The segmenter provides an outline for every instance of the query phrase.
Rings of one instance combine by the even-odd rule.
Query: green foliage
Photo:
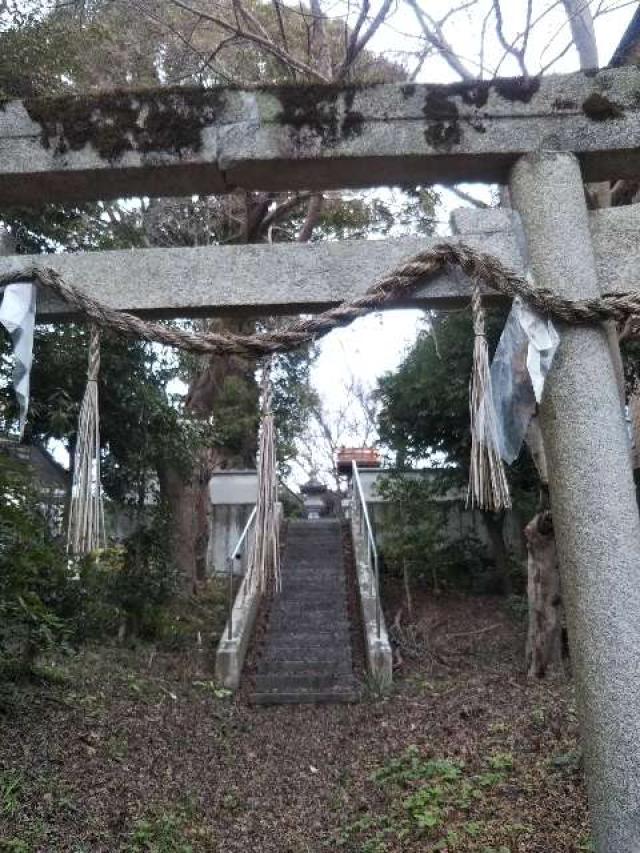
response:
[[[492,791],[507,782],[514,769],[512,756],[501,753],[484,757],[477,773],[460,761],[447,758],[427,758],[417,746],[412,746],[399,755],[392,757],[373,772],[371,779],[385,796],[385,805],[374,813],[368,812],[346,827],[338,837],[336,845],[352,851],[381,853],[420,840],[426,849],[455,852],[500,853],[511,848],[511,843],[527,832],[527,827],[496,823],[483,817],[491,815]],[[503,840],[509,842],[509,846],[500,845]]]
[[[73,637],[78,641],[105,636],[113,636],[124,629],[127,634],[145,639],[157,639],[164,635],[168,619],[167,610],[178,588],[178,574],[171,558],[170,538],[166,513],[159,509],[149,521],[132,534],[123,544],[88,556],[77,563],[77,571],[71,593],[67,597],[65,612],[74,631]]]
[[[470,312],[463,311],[432,316],[430,328],[423,331],[397,371],[385,375],[379,382],[378,393],[381,405],[379,420],[380,440],[395,452],[397,464],[401,468],[425,459],[444,458],[449,465],[448,476],[459,484],[467,484],[471,444],[469,413],[469,381],[472,369],[473,333]],[[518,461],[508,469],[514,502],[529,505],[537,483],[537,477],[527,454],[523,453]],[[487,334],[491,351],[496,348],[506,317],[504,311],[491,310],[487,317]]]
[[[458,474],[447,469],[431,470],[424,476],[391,472],[378,483],[378,490],[387,502],[385,506],[385,517],[380,543],[385,569],[400,577],[406,569],[409,576],[437,590],[447,586],[466,589],[482,587],[490,564],[485,551],[476,537],[468,533],[463,534],[456,525],[450,523],[450,514],[461,508],[449,501],[443,503],[442,498],[449,488],[459,489]]]
[[[7,772],[0,774],[0,814],[5,817],[13,817],[18,810],[22,797],[24,780],[21,774],[17,772]]]
[[[22,98],[64,90],[64,80],[71,74],[80,72],[83,49],[89,47],[94,35],[93,28],[88,27],[81,31],[71,32],[64,22],[53,16],[47,14],[49,4],[41,0],[10,0],[2,5],[2,18],[0,22],[0,98],[17,97]]]
[[[176,568],[171,559],[171,537],[166,512],[160,511],[152,524],[137,531],[127,540],[125,550],[122,570],[118,575],[115,587],[116,599],[126,614],[129,631],[145,638],[152,639],[161,632],[163,624],[163,611],[177,592],[179,579]]]
[[[400,465],[427,457],[437,452],[444,453],[449,461],[463,468],[467,468],[470,448],[469,405],[469,378],[472,366],[473,338],[471,319],[469,312],[457,312],[432,318],[432,329],[423,330],[396,372],[387,374],[379,381],[379,393],[381,408],[379,427],[381,440],[396,452]],[[496,322],[490,322],[490,339],[497,340],[498,328]]]
[[[521,587],[523,578],[521,562],[511,555],[504,540],[504,515],[486,513],[481,516],[490,550],[482,546],[480,541],[466,533],[457,535],[448,514],[455,511],[455,502],[467,485],[471,444],[469,409],[469,379],[472,371],[473,335],[470,311],[432,316],[430,328],[423,331],[397,371],[385,375],[379,382],[378,394],[380,402],[379,437],[395,454],[397,468],[401,471],[426,461],[439,468],[432,472],[432,485],[400,481],[389,489],[391,499],[388,559],[397,568],[407,563],[418,576],[434,570],[448,582],[481,591],[494,591],[498,588],[508,595],[512,590],[514,581]],[[538,499],[538,477],[528,452],[524,452],[507,470],[514,509],[525,519],[534,513]],[[495,348],[505,321],[504,311],[492,311],[488,313],[487,330],[490,350]],[[448,490],[447,509],[438,505]]]
[[[289,473],[289,464],[297,453],[295,441],[303,432],[307,424],[312,408],[317,402],[317,395],[310,383],[310,371],[318,351],[310,346],[276,357],[272,374],[273,392],[273,410],[276,429],[277,455],[281,477]]]
[[[60,644],[103,636],[114,636],[125,624],[128,633],[145,638],[156,638],[165,629],[166,609],[176,592],[179,578],[172,562],[166,513],[160,509],[120,547],[107,550],[79,560],[69,560],[61,543],[52,536],[26,472],[4,454],[0,456],[0,641],[0,668],[6,675],[32,670],[38,654]]]
[[[66,558],[61,545],[52,539],[34,494],[24,473],[16,464],[4,455],[0,455],[0,669],[18,670],[29,668],[39,652],[64,639],[69,629],[60,613],[69,576]]]
[[[101,342],[101,370],[99,380],[101,434],[104,442],[104,455],[102,463],[103,483],[108,496],[120,502],[136,502],[145,494],[156,467],[168,458],[173,466],[188,470],[192,452],[206,433],[207,425],[184,418],[166,394],[167,384],[175,374],[176,364],[172,354],[162,354],[148,344],[105,334]],[[35,337],[30,409],[26,438],[44,444],[53,439],[62,440],[73,453],[80,406],[86,383],[87,328],[72,324],[39,328]],[[16,410],[11,384],[7,381],[0,389],[3,431],[7,431],[15,424]],[[2,366],[6,376],[10,369],[8,361]]]
[[[435,217],[435,209],[439,196],[430,188],[417,187],[401,191],[397,190],[390,191],[381,198],[372,193],[356,195],[346,194],[339,197],[330,197],[325,201],[315,234],[313,239],[348,239],[392,236],[399,233],[414,233],[429,234],[433,233]]]
[[[157,807],[136,822],[129,841],[122,849],[124,853],[195,853],[195,851],[206,851],[214,849],[211,833],[201,825],[201,818],[195,806],[188,798],[176,807]]]

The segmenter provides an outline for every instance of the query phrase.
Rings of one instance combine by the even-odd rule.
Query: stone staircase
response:
[[[353,671],[341,526],[337,520],[296,520],[288,522],[282,568],[282,591],[273,598],[258,660],[252,699],[257,704],[349,702],[357,700],[357,689]]]

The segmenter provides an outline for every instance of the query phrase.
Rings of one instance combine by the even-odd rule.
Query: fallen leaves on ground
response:
[[[523,675],[523,627],[509,615],[502,600],[490,598],[444,598],[436,600],[425,594],[414,601],[413,653],[404,656],[392,696],[382,699],[366,692],[360,704],[338,706],[253,708],[218,687],[212,677],[213,649],[174,652],[113,646],[86,648],[48,662],[55,678],[2,686],[0,696],[0,850],[16,853],[56,852],[104,853],[208,853],[317,853],[333,849],[362,853],[410,853],[433,850],[470,853],[577,853],[588,849],[587,817],[572,687],[564,675],[539,683]]]

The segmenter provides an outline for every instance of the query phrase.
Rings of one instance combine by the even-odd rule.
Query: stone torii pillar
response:
[[[628,437],[605,327],[575,327],[558,323],[561,343],[545,388],[540,414],[549,470],[550,491],[580,715],[594,840],[597,853],[638,853],[640,849],[640,523],[629,457]],[[521,158],[511,170],[511,189],[514,205],[521,215],[527,239],[531,270],[538,285],[570,298],[585,298],[600,295],[579,163],[571,154],[544,151]]]

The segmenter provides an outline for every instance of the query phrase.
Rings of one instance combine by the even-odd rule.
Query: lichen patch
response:
[[[582,105],[583,113],[592,120],[601,122],[620,118],[624,117],[625,111],[623,106],[615,101],[600,93],[594,92],[585,99]]]
[[[42,127],[41,144],[59,154],[82,149],[89,143],[105,161],[118,161],[126,152],[134,150],[143,153],[154,151],[179,155],[200,150],[202,146],[201,132],[204,127],[212,123],[224,107],[224,91],[220,89],[177,88],[177,89],[131,91],[123,90],[97,95],[29,99],[25,101],[25,107],[31,119]]]
[[[353,109],[353,105],[358,86],[343,86],[320,85],[283,86],[270,90],[279,100],[282,109],[276,116],[276,121],[283,126],[291,128],[295,143],[300,143],[311,136],[330,146],[358,135],[362,132],[365,119],[361,112]]]

